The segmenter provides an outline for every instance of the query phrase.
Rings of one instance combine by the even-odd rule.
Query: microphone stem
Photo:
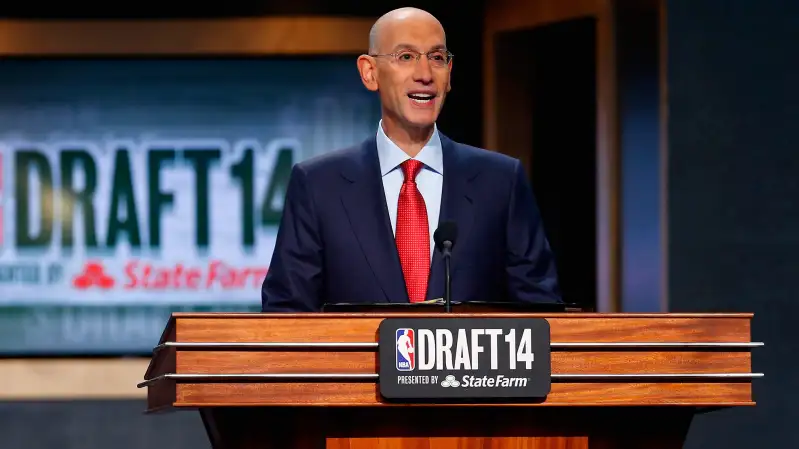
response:
[[[445,312],[450,314],[451,310],[451,257],[449,250],[444,250],[445,276],[445,288],[444,292],[445,306]]]

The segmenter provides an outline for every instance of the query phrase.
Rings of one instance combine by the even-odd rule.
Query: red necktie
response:
[[[416,184],[415,179],[424,164],[416,160],[408,159],[401,165],[404,176],[404,181],[399,195],[395,238],[408,294],[411,302],[419,302],[425,300],[430,264],[430,249],[428,220],[425,202]]]

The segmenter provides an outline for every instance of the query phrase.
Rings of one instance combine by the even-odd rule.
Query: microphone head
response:
[[[442,248],[444,247],[444,242],[448,242],[450,248],[453,247],[457,239],[458,229],[456,223],[452,221],[445,221],[440,224],[438,228],[434,233],[434,240],[437,247]]]

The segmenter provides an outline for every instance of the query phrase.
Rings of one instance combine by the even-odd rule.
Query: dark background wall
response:
[[[619,0],[615,12],[618,108],[620,159],[620,216],[622,240],[620,302],[622,312],[663,312],[662,287],[663,250],[660,237],[662,232],[661,199],[661,173],[660,46],[661,32],[659,22],[659,12],[656,6],[643,7],[641,0]]]
[[[3,438],[2,445],[4,449],[90,449],[110,448],[131,449],[166,447],[177,449],[211,449],[203,425],[197,412],[179,412],[155,416],[142,414],[146,406],[145,401],[125,401],[11,402],[0,402],[0,432]]]
[[[753,341],[764,341],[766,346],[754,351],[753,371],[766,373],[764,378],[755,382],[754,392],[757,408],[722,411],[696,418],[690,432],[688,448],[779,448],[799,447],[799,414],[794,403],[799,387],[796,374],[799,364],[793,350],[799,343],[796,321],[799,311],[799,143],[797,136],[799,112],[799,60],[795,43],[799,42],[799,2],[771,0],[744,1],[726,0],[669,0],[667,4],[669,101],[668,232],[670,311],[754,311]]]

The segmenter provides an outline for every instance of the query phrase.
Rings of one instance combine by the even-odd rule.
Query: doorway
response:
[[[497,83],[497,107],[500,148],[525,162],[544,222],[546,233],[556,257],[564,301],[596,309],[597,286],[596,187],[596,78],[596,18],[580,18],[498,35],[495,44]]]

